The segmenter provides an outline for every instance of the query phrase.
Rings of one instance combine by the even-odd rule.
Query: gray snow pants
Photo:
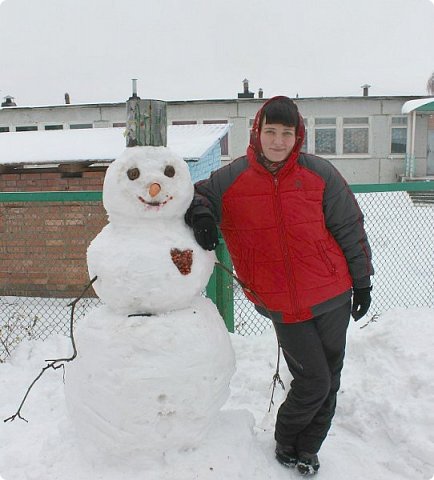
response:
[[[346,335],[350,317],[351,302],[349,301],[342,306],[332,311],[322,314],[307,321],[291,324],[286,324],[274,322],[276,333],[289,369],[293,377],[290,390],[286,399],[279,408],[275,428],[275,438],[278,443],[284,446],[293,446],[300,452],[317,453],[329,431],[336,406],[336,398],[340,385],[340,377],[345,353]],[[303,370],[292,364],[290,355],[303,366]]]

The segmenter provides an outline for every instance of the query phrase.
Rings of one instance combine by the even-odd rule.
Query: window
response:
[[[229,155],[228,142],[228,133],[226,133],[226,135],[220,140],[221,154],[222,155],[227,156]],[[205,120],[204,119],[203,124],[228,124],[227,120]]]
[[[186,120],[184,121],[172,121],[172,125],[193,125],[197,124],[197,121],[191,120]]]
[[[356,117],[343,118],[343,154],[367,154],[369,151],[369,121],[368,117]]]
[[[63,125],[47,125],[43,128],[45,128],[45,130],[61,130],[63,129]]]
[[[336,118],[315,118],[315,154],[322,154],[331,155],[336,154]]]
[[[391,140],[391,154],[405,154],[407,145],[407,117],[392,117]]]
[[[70,127],[70,129],[86,129],[93,128],[93,125],[91,124],[71,124]]]
[[[306,152],[308,152],[308,120],[307,118],[303,118],[304,123],[305,127],[305,135],[304,142],[301,148],[301,151]]]
[[[113,125],[114,129],[116,127],[126,127],[126,123],[124,122],[114,122]]]
[[[34,131],[38,130],[37,129],[37,126],[17,126],[16,129],[17,132]]]
[[[0,127],[0,133],[5,133],[10,131],[9,128],[10,127]]]

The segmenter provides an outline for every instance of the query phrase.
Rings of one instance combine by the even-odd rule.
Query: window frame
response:
[[[63,124],[47,124],[45,125],[44,126],[44,130],[47,131],[56,131],[65,129]]]
[[[15,131],[18,132],[38,131],[38,126],[36,125],[18,125],[15,127]]]
[[[305,128],[305,135],[304,142],[300,150],[306,153],[309,153],[309,149],[311,142],[309,136],[309,121],[308,117],[303,117],[303,120]]]
[[[71,124],[69,125],[69,129],[75,129],[73,130],[84,129],[89,129],[94,128],[93,124],[91,123],[79,123],[77,124]]]
[[[336,157],[338,154],[338,126],[337,117],[329,117],[331,116],[324,117],[318,116],[320,117],[314,117],[313,123],[314,127],[314,143],[312,147],[314,149],[315,155],[320,156],[325,156]],[[335,136],[334,147],[334,153],[330,153],[322,152],[317,151],[317,130],[334,130]]]
[[[406,156],[408,144],[408,136],[409,132],[408,125],[408,116],[404,115],[392,115],[390,119],[390,132],[389,151],[391,156],[396,157],[402,158]],[[398,130],[396,129],[401,129],[406,131],[405,138],[405,152],[393,152],[392,150],[393,130]],[[394,124],[393,119],[397,119],[404,120],[402,124]]]
[[[332,160],[337,159],[355,159],[372,158],[371,150],[373,146],[372,141],[372,134],[371,115],[365,116],[358,115],[350,116],[337,116],[333,117],[329,115],[327,116],[311,116],[305,117],[309,124],[308,137],[311,142],[308,153]],[[344,128],[368,128],[368,153],[344,153]],[[316,151],[316,131],[322,129],[331,128],[335,127],[336,135],[336,152],[332,154],[330,153],[320,153]],[[349,123],[344,123],[344,119],[348,120],[352,118],[357,119],[367,119],[369,123],[355,123],[352,125]],[[335,125],[331,123],[326,124],[325,119],[335,119],[336,121]],[[318,119],[320,123],[317,122]]]
[[[355,157],[366,156],[370,155],[371,144],[370,131],[370,117],[362,116],[364,117],[356,116],[353,117],[342,117],[342,156],[349,157]],[[345,130],[350,130],[352,129],[363,129],[367,131],[367,152],[345,152]],[[358,122],[355,120],[366,120],[366,122]],[[350,123],[352,119],[354,123]],[[348,122],[345,121],[348,120]]]
[[[173,122],[172,120],[172,125],[176,126],[185,125],[196,125],[199,123],[195,120],[174,120]]]

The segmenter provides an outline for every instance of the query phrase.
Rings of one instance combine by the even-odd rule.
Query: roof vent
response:
[[[4,97],[4,101],[2,102],[1,107],[12,107],[17,106],[15,102],[14,101],[14,97],[8,95]]]
[[[249,81],[246,79],[244,79],[243,82],[243,89],[244,91],[242,93],[238,93],[238,98],[254,98],[254,93],[249,91]]]
[[[372,85],[365,84],[360,87],[363,89],[363,96],[365,97],[369,96],[369,89],[371,86]]]

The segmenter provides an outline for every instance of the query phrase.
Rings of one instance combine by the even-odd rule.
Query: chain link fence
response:
[[[373,261],[376,273],[373,279],[373,298],[367,319],[396,307],[434,307],[434,205],[431,201],[434,197],[434,189],[426,184],[405,184],[356,186],[352,187],[365,217],[365,224],[373,252]],[[23,338],[37,338],[44,339],[53,333],[69,334],[70,321],[70,298],[50,298],[34,296],[34,292],[28,295],[6,295],[0,291],[0,362],[7,356]],[[271,326],[271,321],[258,314],[252,305],[244,296],[238,284],[231,281],[227,288],[233,288],[233,306],[234,332],[241,335],[259,335]],[[83,318],[87,311],[100,303],[99,298],[87,297],[80,300],[76,308],[75,319]],[[0,265],[0,286],[5,286],[5,279],[13,278],[15,269],[4,270],[4,261]],[[0,241],[0,259],[8,256],[8,246],[3,244],[3,235]],[[425,192],[423,200],[418,196],[412,194],[411,190],[416,188]],[[82,254],[82,269],[86,271],[85,254]],[[22,271],[22,265],[16,265],[16,271]],[[30,228],[28,236],[34,235]],[[427,191],[433,195],[426,195]]]

